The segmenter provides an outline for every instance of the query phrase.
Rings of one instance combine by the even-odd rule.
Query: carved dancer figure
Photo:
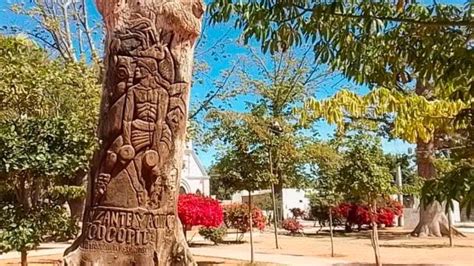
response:
[[[102,100],[99,127],[100,150],[96,153],[89,179],[89,188],[82,233],[73,246],[66,251],[64,263],[68,265],[107,265],[112,263],[120,265],[192,265],[193,261],[187,253],[188,249],[182,233],[176,206],[177,193],[176,188],[179,183],[185,137],[194,44],[201,31],[201,17],[205,8],[201,0],[95,0],[104,18],[107,31],[106,46],[106,76]]]

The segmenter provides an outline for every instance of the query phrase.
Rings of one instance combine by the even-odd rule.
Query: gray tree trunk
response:
[[[440,237],[449,235],[449,227],[448,220],[445,214],[442,205],[436,201],[426,206],[420,205],[420,219],[418,224],[412,232],[412,235],[421,237],[430,236]],[[418,175],[427,180],[437,177],[436,170],[433,161],[435,146],[432,141],[427,143],[420,140],[417,144],[417,167]]]
[[[449,222],[444,212],[443,207],[440,203],[436,201],[429,205],[420,207],[420,220],[418,224],[414,230],[413,229],[412,235],[422,237],[433,236],[437,237],[448,236],[449,234]]]
[[[102,99],[99,126],[100,149],[95,156],[88,183],[88,192],[83,219],[83,233],[65,253],[64,263],[70,265],[195,265],[187,245],[177,213],[177,203],[185,138],[195,42],[201,31],[201,22],[204,6],[201,0],[95,0],[104,19],[106,31],[105,59],[106,75]]]

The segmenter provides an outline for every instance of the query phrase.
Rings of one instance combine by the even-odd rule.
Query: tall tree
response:
[[[62,58],[67,61],[77,61],[83,59],[88,61],[93,60],[98,60],[97,38],[101,38],[97,35],[97,30],[100,25],[92,20],[88,6],[89,1],[83,0],[35,0],[31,1],[19,0],[15,0],[10,8],[14,13],[28,17],[36,24],[32,28],[19,27],[15,25],[10,25],[5,28],[10,33],[16,33],[21,32],[28,35],[54,54]]]
[[[216,0],[211,4],[210,9],[215,22],[227,21],[231,18],[235,19],[237,25],[243,29],[245,41],[255,37],[262,44],[262,49],[273,52],[287,49],[292,46],[299,45],[307,40],[313,44],[318,60],[338,69],[355,82],[389,89],[381,89],[377,93],[386,93],[388,97],[402,102],[398,111],[408,110],[416,115],[395,125],[403,127],[404,122],[416,127],[410,139],[417,144],[417,161],[419,174],[426,179],[431,179],[436,175],[433,163],[433,157],[437,144],[436,136],[446,135],[447,124],[458,114],[469,114],[473,112],[472,104],[473,64],[472,47],[469,43],[474,23],[472,19],[473,3],[468,1],[463,7],[437,4],[425,5],[420,3],[399,1],[397,6],[390,1],[381,1],[374,3],[370,1],[330,2],[308,1],[304,0],[283,2],[270,0],[254,1],[224,1]],[[422,207],[420,223],[414,235],[439,235],[447,233],[445,219],[435,220],[443,216],[438,208]],[[361,101],[357,96],[353,101],[347,98],[341,100],[343,104],[350,106],[349,110],[358,112]],[[383,121],[393,113],[388,112],[384,115],[369,110],[367,118],[377,121]],[[330,121],[341,121],[347,118],[339,112],[326,109]],[[388,95],[397,93],[410,94],[406,98]],[[464,104],[450,101],[450,96],[463,100]],[[340,102],[329,107],[337,108]],[[447,100],[441,103],[433,101]],[[428,120],[428,125],[422,124]],[[440,117],[433,116],[441,113]]]
[[[254,248],[252,226],[253,226],[252,215],[253,206],[252,203],[252,192],[261,189],[266,189],[272,181],[265,166],[267,161],[265,154],[260,151],[261,147],[253,145],[252,130],[244,125],[235,128],[237,133],[231,141],[230,147],[218,158],[216,163],[213,167],[214,172],[218,175],[221,182],[225,182],[226,186],[236,191],[248,190],[248,204],[250,231],[250,235],[251,257],[250,262],[254,264]]]
[[[0,185],[2,197],[1,204],[4,211],[0,224],[0,245],[2,250],[19,250],[22,255],[22,264],[25,265],[28,250],[35,249],[47,234],[55,234],[61,227],[68,228],[67,218],[62,207],[63,199],[67,201],[74,213],[74,202],[79,198],[83,198],[84,190],[77,182],[75,173],[82,172],[81,180],[88,167],[88,161],[95,146],[95,125],[99,95],[95,80],[95,72],[83,64],[48,59],[47,53],[29,40],[24,38],[0,36],[0,66],[2,73],[0,80]],[[51,189],[55,186],[61,186],[64,190],[56,191],[53,196]],[[79,93],[77,87],[82,88]]]
[[[244,94],[247,112],[238,112],[226,110],[210,112],[206,119],[211,123],[209,139],[213,141],[216,137],[225,143],[231,134],[230,125],[237,121],[245,121],[255,133],[254,140],[254,145],[259,145],[263,147],[262,152],[270,153],[274,166],[274,172],[277,178],[275,184],[277,195],[281,196],[283,187],[299,186],[303,185],[307,179],[303,166],[305,162],[302,148],[309,137],[305,137],[303,133],[305,129],[299,125],[291,109],[301,104],[306,97],[316,90],[317,85],[321,83],[332,74],[312,64],[311,55],[311,50],[305,49],[278,54],[271,57],[266,57],[250,49],[251,58],[242,59],[242,66],[238,70],[239,81],[234,84],[240,93],[234,98],[240,100]],[[274,135],[273,124],[278,124],[283,133]],[[255,66],[253,68],[245,67],[249,65]]]

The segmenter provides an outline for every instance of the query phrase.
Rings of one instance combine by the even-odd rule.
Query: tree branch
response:
[[[209,105],[212,101],[220,92],[220,91],[224,89],[233,73],[235,70],[238,64],[238,61],[234,63],[234,64],[230,71],[226,77],[223,83],[219,86],[217,88],[215,92],[203,102],[199,108],[189,116],[189,119],[193,119],[194,118],[203,110],[209,106]]]
[[[438,26],[473,26],[474,22],[469,20],[456,20],[458,21],[450,20],[435,20],[431,21],[423,20],[419,20],[411,18],[407,18],[384,16],[377,16],[364,14],[360,15],[345,13],[335,13],[335,11],[329,12],[325,10],[321,13],[331,16],[343,17],[348,18],[361,19],[380,20],[392,22],[409,23],[414,24]],[[307,12],[313,12],[316,5],[312,8],[307,7],[295,4],[292,5],[304,11],[295,17],[288,20],[291,20],[300,17]]]

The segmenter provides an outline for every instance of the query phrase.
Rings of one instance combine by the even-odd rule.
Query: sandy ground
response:
[[[382,260],[385,265],[474,265],[474,234],[470,233],[464,238],[457,237],[454,239],[455,247],[450,248],[448,238],[416,238],[409,236],[408,232],[397,229],[387,229],[380,231],[380,240]],[[295,236],[279,235],[280,249],[274,249],[274,237],[271,231],[255,235],[255,256],[257,260],[261,254],[280,254],[307,259],[309,265],[317,265],[310,262],[319,258],[330,259],[330,241],[327,232]],[[346,261],[353,265],[358,265],[372,263],[374,259],[368,231],[357,233],[345,234],[341,232],[336,233],[334,242],[336,257],[333,264],[338,266],[337,261]],[[200,265],[246,265],[241,261],[225,259],[225,255],[238,252],[249,251],[249,243],[235,244],[223,244],[215,246],[201,240],[194,240],[192,245],[194,250],[213,248],[211,253],[222,258],[202,257],[196,257]],[[30,265],[56,265],[62,255],[39,257],[30,257]],[[18,259],[12,260],[0,260],[0,265],[18,265]],[[249,257],[242,257],[243,261]]]
[[[248,263],[244,261],[232,260],[215,258],[207,257],[196,257],[196,261],[198,262],[198,266],[226,265],[234,265],[239,266],[244,265],[248,265]],[[61,255],[59,254],[57,255],[45,256],[33,257],[29,258],[28,263],[29,266],[59,266],[61,261]],[[8,260],[0,260],[0,266],[9,266],[20,265],[20,261],[17,259],[12,259]],[[264,266],[271,264],[260,263],[258,264],[254,264],[252,265]]]
[[[387,265],[474,265],[474,233],[467,233],[465,237],[454,237],[455,247],[449,247],[449,238],[419,238],[410,236],[408,231],[394,228],[390,228],[379,231],[382,262]],[[274,238],[272,232],[266,232],[255,237],[255,249],[257,261],[259,254],[281,254],[299,257],[313,257],[330,259],[330,240],[328,232],[322,232],[318,234],[308,234],[295,236],[279,235],[279,241],[281,249],[275,249]],[[354,264],[365,264],[374,262],[373,251],[369,237],[369,231],[349,233],[337,232],[334,239],[335,255],[334,261],[341,260],[350,262]],[[248,250],[248,243],[243,244],[223,245],[215,247],[216,253],[224,253],[230,250]]]
[[[386,264],[400,264],[413,265],[432,264],[459,265],[474,265],[474,234],[467,234],[465,238],[454,238],[455,247],[449,247],[449,238],[421,238],[411,237],[408,231],[393,229],[388,229],[380,231],[380,241],[382,261]],[[289,254],[297,256],[301,256],[330,257],[330,239],[327,233],[321,233],[303,236],[279,236],[282,249],[278,250],[274,249],[274,239],[271,234],[267,234],[263,237],[256,239],[256,251],[264,253],[274,253]],[[334,239],[335,253],[338,258],[356,263],[372,263],[374,259],[373,251],[369,237],[369,231],[348,234],[338,233]]]

